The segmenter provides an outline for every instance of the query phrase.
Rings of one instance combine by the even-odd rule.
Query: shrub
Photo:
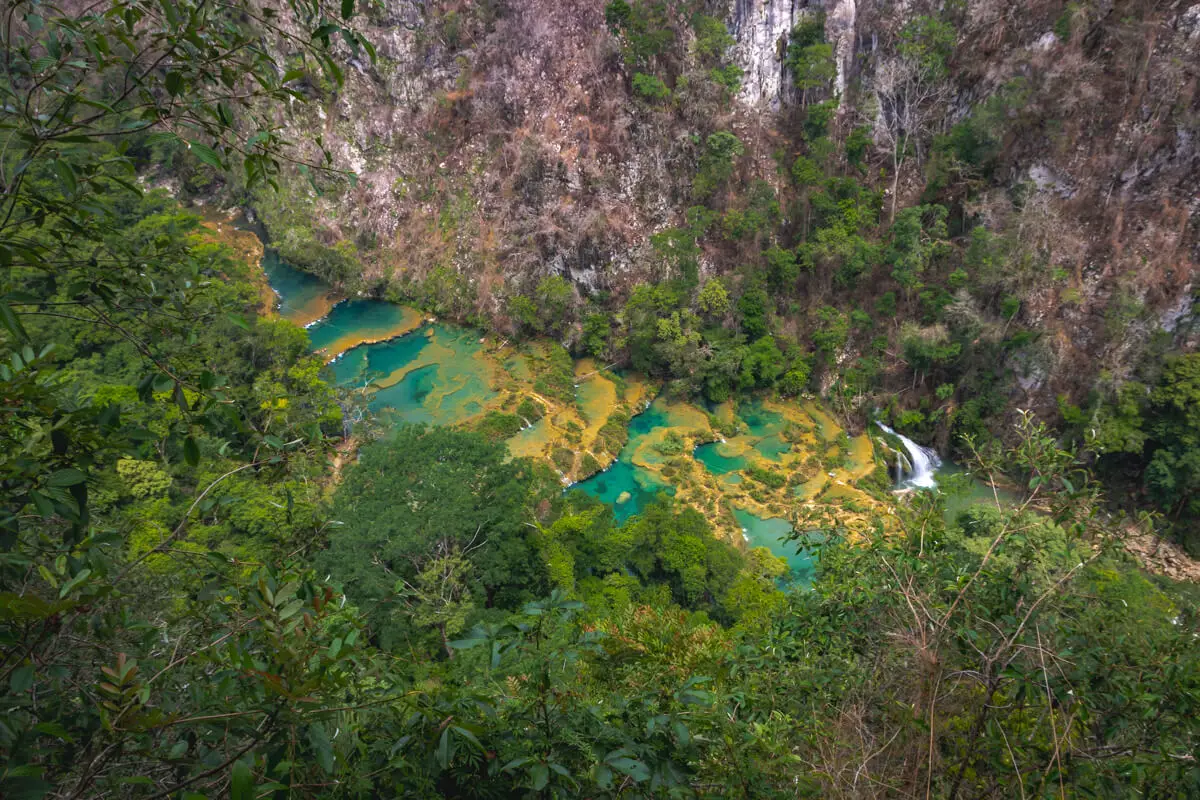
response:
[[[574,464],[575,456],[574,451],[564,447],[559,447],[554,450],[551,456],[551,460],[558,469],[564,474],[569,473]]]
[[[632,82],[635,93],[639,96],[650,101],[661,101],[669,98],[671,93],[665,83],[656,76],[639,72],[634,75]]]

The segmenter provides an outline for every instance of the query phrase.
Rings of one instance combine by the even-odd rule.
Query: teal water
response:
[[[482,412],[486,403],[495,398],[487,366],[478,356],[482,351],[477,332],[440,324],[426,326],[407,335],[383,343],[364,345],[352,349],[334,364],[334,374],[340,385],[359,385],[374,382],[383,384],[372,396],[368,406],[375,411],[386,411],[389,418],[396,422],[447,425],[459,423]]]
[[[694,457],[714,475],[722,475],[743,470],[751,464],[753,452],[772,462],[779,462],[782,456],[791,450],[791,444],[783,439],[782,432],[787,423],[782,414],[764,408],[758,400],[747,400],[738,407],[739,418],[747,424],[748,432],[737,436],[728,442],[711,442],[695,448]]]
[[[596,474],[570,487],[584,492],[614,507],[614,516],[620,524],[639,512],[660,492],[674,495],[674,488],[661,482],[655,474],[632,463],[632,455],[637,449],[641,439],[658,428],[668,427],[668,415],[664,407],[665,403],[660,396],[646,410],[634,417],[629,424],[629,439],[618,455],[617,460],[606,470]],[[619,502],[627,492],[628,496],[623,502]]]
[[[728,473],[740,471],[748,466],[748,458],[744,455],[726,455],[721,451],[727,447],[726,442],[711,442],[697,447],[694,452],[694,457],[712,473],[716,475],[724,475]]]
[[[410,334],[384,343],[356,347],[344,354],[330,365],[336,381],[341,386],[362,385],[384,377],[414,362],[431,342],[422,328]]]
[[[297,269],[283,261],[276,250],[266,247],[261,263],[269,284],[278,297],[277,309],[279,314],[286,319],[302,318],[307,323],[314,307],[319,307],[329,290],[328,286],[315,276]]]
[[[477,356],[481,353],[478,332],[434,323],[389,341],[352,346],[328,366],[339,386],[377,386],[368,405],[386,419],[404,423],[455,424],[477,414],[495,397],[487,364]],[[318,320],[308,327],[313,349],[336,351],[356,341],[382,337],[401,326],[412,311],[383,301],[357,300],[341,302],[329,310],[328,287],[321,281],[282,262],[275,251],[267,250],[262,263],[271,287],[279,297],[279,312],[284,318]],[[654,473],[633,464],[632,458],[646,436],[671,425],[665,399],[659,398],[629,423],[629,440],[610,468],[572,486],[612,506],[619,524],[642,511],[661,491],[672,495],[675,488],[662,482]],[[739,508],[733,512],[751,547],[762,546],[786,560],[791,570],[788,585],[810,585],[813,573],[814,555],[785,539],[792,526],[784,519],[761,519]],[[739,409],[753,441],[747,444],[765,459],[776,460],[791,447],[780,435],[784,422],[781,416],[750,400]],[[697,448],[694,456],[715,474],[727,474],[730,482],[741,481],[735,473],[748,465],[747,455],[729,455],[719,442]],[[513,371],[528,370],[521,358],[506,366]]]
[[[414,312],[404,307],[387,301],[368,299],[356,299],[340,302],[325,316],[308,327],[312,350],[328,350],[332,347],[336,348],[339,341],[358,339],[377,339],[389,336],[390,332],[403,325]]]
[[[652,474],[625,461],[617,460],[606,470],[596,474],[572,486],[569,490],[580,490],[613,507],[614,517],[619,524],[639,513],[652,502],[659,492],[674,493],[673,487],[662,485],[655,480]]]
[[[736,521],[743,531],[748,547],[766,547],[772,554],[785,560],[790,568],[790,574],[783,584],[790,586],[810,587],[815,573],[817,554],[811,550],[798,548],[796,542],[786,538],[792,531],[792,525],[786,520],[778,518],[762,519],[743,509],[734,508],[733,513]]]

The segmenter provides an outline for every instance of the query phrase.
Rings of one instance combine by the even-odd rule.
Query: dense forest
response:
[[[846,36],[843,3],[789,5],[774,84],[762,76],[744,3],[633,0],[509,3],[202,0],[8,1],[0,11],[0,798],[571,797],[1200,797],[1200,588],[1167,575],[1130,541],[1200,554],[1200,393],[1194,229],[1178,187],[1196,186],[1198,6],[1145,2],[1034,2],[1022,22],[979,3],[860,3],[860,19],[880,26],[877,38]],[[498,338],[550,347],[534,386],[572,406],[570,355],[593,358],[708,410],[761,398],[824,403],[851,431],[881,419],[955,457],[971,472],[929,491],[895,490],[882,457],[861,483],[871,506],[795,504],[789,547],[816,558],[812,585],[790,581],[785,558],[718,534],[707,511],[665,490],[625,520],[612,505],[568,487],[556,460],[512,455],[507,440],[547,412],[539,400],[453,426],[390,424],[311,347],[312,332],[274,313],[260,264],[210,219],[214,207],[246,212],[285,259],[349,296],[398,300]],[[1062,175],[1028,179],[1028,157],[1049,136],[1063,152],[1087,126],[1049,110],[1056,92],[1108,137],[1127,94],[1146,143],[1176,125],[1175,152],[1126,177],[1117,229],[1053,198]],[[1056,85],[1039,69],[1000,70],[1007,35],[1043,21],[1062,57]],[[756,490],[792,488],[780,472],[747,470]],[[958,503],[971,486],[988,488],[991,501]],[[628,432],[605,425],[615,455]],[[1109,152],[1108,187],[1125,163]],[[548,109],[535,127],[523,107]]]

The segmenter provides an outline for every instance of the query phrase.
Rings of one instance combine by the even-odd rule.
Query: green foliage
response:
[[[516,411],[517,415],[524,420],[532,422],[541,419],[545,414],[545,407],[541,402],[529,397],[524,397],[518,405]]]
[[[908,294],[922,287],[921,278],[936,257],[947,249],[946,219],[949,211],[943,206],[935,205],[905,208],[898,213],[891,229],[888,259],[893,266],[892,276]]]
[[[787,479],[785,475],[774,470],[769,469],[756,466],[751,466],[745,470],[745,474],[751,478],[773,489],[779,489],[786,485]]]
[[[272,243],[284,261],[298,268],[315,275],[325,282],[335,286],[343,286],[357,281],[364,271],[355,244],[347,240],[341,240],[330,246],[318,241],[308,227],[290,226],[280,231],[272,230]]]
[[[520,416],[496,411],[489,411],[474,427],[475,431],[491,442],[500,442],[510,438],[521,431],[523,424]]]
[[[663,440],[656,445],[656,450],[661,454],[667,456],[681,455],[684,452],[686,443],[682,436],[674,431],[670,431]]]
[[[115,466],[117,474],[121,479],[125,489],[129,494],[138,499],[165,494],[172,485],[172,479],[166,472],[153,462],[137,460],[132,458],[122,458],[117,461]]]
[[[535,370],[534,388],[539,394],[553,398],[565,404],[572,404],[575,400],[575,388],[574,363],[564,347],[551,345],[545,348],[543,357],[538,360]]]
[[[1026,416],[1001,447],[967,439],[974,471],[1016,476],[1027,505],[969,507],[948,527],[941,495],[917,494],[885,515],[846,505],[873,525],[846,537],[842,519],[797,507],[796,543],[822,548],[813,589],[780,591],[787,565],[760,548],[746,553],[720,539],[700,512],[661,498],[620,527],[607,509],[569,494],[546,466],[510,458],[500,440],[546,410],[528,396],[476,422],[479,431],[407,428],[340,457],[333,482],[329,436],[343,432],[340,409],[300,328],[259,316],[251,272],[162,193],[140,191],[134,168],[162,155],[193,192],[228,179],[221,167],[238,160],[249,184],[275,182],[286,153],[275,106],[331,91],[341,78],[327,45],[371,51],[349,24],[356,3],[290,5],[285,24],[257,4],[129,3],[65,10],[43,4],[13,3],[3,32],[0,341],[0,757],[0,795],[16,797],[381,797],[850,796],[871,792],[909,796],[1192,796],[1200,792],[1194,761],[1200,689],[1196,595],[1134,570],[1116,545],[1126,533],[1075,456]],[[724,400],[738,387],[806,388],[811,364],[800,346],[769,334],[775,293],[794,288],[801,269],[846,286],[885,261],[912,292],[936,270],[946,216],[927,206],[893,225],[885,259],[867,238],[878,223],[879,195],[849,180],[823,177],[831,105],[806,109],[805,238],[798,248],[771,247],[733,283],[698,283],[699,244],[715,217],[702,207],[654,246],[683,280],[635,288],[619,318],[584,316],[585,346]],[[1181,530],[1200,517],[1200,360],[1175,354],[1089,412],[1063,404],[1065,420],[1095,437]],[[967,398],[952,414],[953,432],[981,434],[1006,405],[1003,385],[957,367],[964,344],[980,362],[1004,360],[953,327],[901,328],[903,355],[916,370],[953,372],[934,381],[938,399]],[[729,88],[725,26],[673,3],[613,1],[605,10],[631,64],[666,69],[678,19],[692,20],[698,59]],[[746,252],[760,253],[782,217],[771,187],[727,193],[742,144],[730,134],[712,134],[697,178]],[[576,311],[573,286],[554,275],[509,306],[518,325],[565,335]],[[977,227],[962,277],[997,300],[1017,291],[1003,276],[1022,258],[1010,242]],[[272,224],[283,247],[331,280],[349,282],[361,269],[355,247]],[[812,345],[829,366],[871,321],[815,300]],[[534,348],[536,392],[574,403],[573,363],[561,347]],[[955,44],[942,23],[921,17],[901,35],[909,57],[944,66]],[[440,264],[413,291],[437,309],[464,310],[473,290],[460,274]],[[941,152],[964,176],[962,157],[993,152],[985,107],[948,137]],[[441,12],[436,32],[453,48],[494,4]],[[870,384],[881,362],[849,353],[837,391],[849,395]],[[624,444],[629,419],[617,413],[599,432],[609,454]],[[750,479],[782,490],[784,475],[751,467]],[[944,411],[923,406],[902,421],[929,424]],[[946,298],[933,286],[920,299],[936,315]],[[791,35],[810,56],[821,29]],[[552,459],[566,471],[580,455],[560,447]],[[745,335],[720,326],[733,309]],[[681,458],[682,435],[663,448]],[[314,190],[329,182],[310,164]]]
[[[508,314],[515,320],[523,326],[536,331],[541,324],[536,305],[529,297],[521,294],[514,294],[508,298],[507,305]]]
[[[795,27],[789,36],[784,64],[792,73],[794,85],[802,92],[802,105],[807,106],[810,94],[826,90],[838,72],[831,45],[824,39],[824,14],[811,14]]]
[[[750,339],[757,340],[766,335],[769,331],[768,313],[771,303],[764,287],[756,284],[747,288],[738,299],[737,305],[742,329]]]
[[[795,396],[806,391],[811,372],[811,365],[807,359],[802,358],[794,360],[788,369],[780,379],[778,389],[784,396]]]
[[[706,282],[699,293],[697,300],[698,307],[706,315],[712,318],[719,319],[725,316],[730,311],[730,302],[727,290],[721,280],[713,278]]]
[[[662,260],[669,270],[675,271],[684,286],[689,288],[695,286],[698,280],[700,250],[698,240],[703,237],[714,219],[713,213],[702,206],[694,206],[687,209],[685,226],[668,228],[651,236],[650,241],[656,253]]]
[[[752,238],[771,230],[780,220],[780,207],[773,188],[766,181],[756,180],[747,192],[744,208],[729,208],[722,220],[722,227],[726,237],[735,241]]]
[[[849,134],[845,143],[845,151],[847,160],[850,165],[856,167],[862,167],[866,156],[869,152],[872,142],[871,128],[865,126],[857,126]]]
[[[612,0],[605,8],[605,19],[610,29],[620,37],[624,60],[628,66],[650,67],[656,57],[663,54],[676,37],[670,25],[667,3],[660,0],[634,0],[630,2],[623,0]]]
[[[669,99],[670,95],[670,90],[662,80],[656,76],[639,72],[634,74],[632,81],[633,89],[638,96],[653,102]]]
[[[735,160],[745,152],[745,146],[739,138],[729,132],[719,131],[708,136],[697,174],[693,182],[693,196],[702,201],[711,197],[726,185],[733,173]]]
[[[361,653],[355,619],[339,616],[332,590],[302,566],[281,564],[284,552],[304,553],[324,532],[315,485],[341,416],[300,328],[256,317],[258,294],[247,267],[162,192],[143,191],[135,168],[157,152],[194,168],[184,182],[196,191],[226,165],[237,164],[249,186],[273,183],[288,153],[272,104],[304,97],[296,83],[323,70],[336,84],[341,75],[327,48],[333,32],[350,48],[367,48],[347,22],[323,24],[353,14],[315,4],[285,6],[295,21],[276,41],[305,58],[306,70],[288,69],[261,43],[266,12],[255,3],[103,3],[74,7],[30,3],[10,5],[3,32],[0,120],[4,190],[0,198],[0,352],[0,391],[6,399],[0,419],[0,709],[0,795],[9,796],[217,793],[233,765],[237,792],[286,747],[298,759],[275,775],[290,783],[315,782],[329,760],[308,737],[298,742],[294,733],[322,723],[313,710],[344,698],[351,664]]]
[[[773,337],[765,335],[752,343],[747,350],[743,359],[739,379],[739,386],[744,389],[771,387],[783,371],[786,362]]]
[[[844,347],[849,335],[849,322],[847,316],[835,308],[827,306],[817,309],[815,327],[813,333],[813,344],[826,360],[832,360],[840,349]]]
[[[1170,355],[1161,362],[1159,381],[1151,388],[1135,382],[1124,383],[1112,397],[1098,406],[1090,420],[1081,416],[1075,424],[1086,431],[1086,440],[1102,457],[1102,464],[1116,471],[1113,479],[1122,480],[1118,469],[1124,465],[1129,476],[1137,476],[1150,498],[1166,516],[1189,549],[1200,550],[1200,529],[1197,525],[1200,489],[1200,354]]]
[[[791,174],[796,184],[801,187],[818,186],[825,176],[824,170],[812,159],[802,155],[796,158],[791,168]]]
[[[476,595],[513,609],[546,587],[546,573],[533,554],[537,550],[526,524],[539,497],[533,466],[524,460],[506,461],[506,448],[475,433],[407,427],[395,431],[388,439],[362,448],[357,463],[348,469],[333,499],[332,513],[342,524],[320,564],[351,592],[351,599],[366,612],[373,634],[384,647],[396,646],[416,634],[392,613],[389,603],[397,577],[411,582],[431,560],[447,554],[460,553],[473,565],[467,587]]]
[[[539,281],[535,291],[538,318],[541,324],[541,329],[561,333],[569,323],[571,317],[570,310],[574,300],[574,289],[570,281],[558,274],[548,276]]]
[[[695,14],[691,22],[695,35],[694,50],[703,63],[713,63],[723,58],[728,50],[736,44],[734,37],[730,34],[724,22],[717,18],[701,14]]]
[[[941,79],[948,74],[948,62],[954,50],[958,34],[950,23],[933,16],[920,16],[907,23],[901,32],[899,50],[902,55],[914,61],[934,79]]]
[[[944,365],[958,357],[961,351],[961,343],[951,340],[945,328],[938,326],[924,329],[907,322],[901,331],[901,344],[905,359],[918,372],[928,372]]]
[[[605,359],[609,355],[612,332],[611,315],[601,312],[588,314],[584,319],[583,324],[582,344],[586,353]]]
[[[718,616],[723,616],[719,606],[720,600],[734,580],[742,564],[742,557],[737,550],[714,537],[709,525],[699,513],[689,507],[676,511],[669,502],[663,501],[650,506],[637,518],[627,523],[632,548],[627,561],[642,581],[661,582],[668,586],[675,601],[687,607],[704,608]]]
[[[804,138],[812,145],[827,137],[829,133],[829,127],[838,109],[838,99],[831,99],[820,103],[811,104],[806,107],[803,129]]]
[[[927,174],[926,196],[931,197],[944,188],[960,182],[972,185],[981,178],[989,178],[998,164],[1001,156],[1005,134],[1014,127],[1028,102],[1030,91],[1026,79],[1016,78],[978,104],[967,118],[951,127],[949,132],[935,138]]]

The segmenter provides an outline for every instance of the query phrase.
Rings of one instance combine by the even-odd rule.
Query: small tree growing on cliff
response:
[[[919,164],[922,158],[921,143],[932,132],[937,112],[949,99],[950,87],[939,80],[931,69],[914,59],[906,57],[893,57],[880,64],[874,79],[874,94],[876,106],[874,117],[874,138],[877,146],[888,154],[892,163],[892,175],[890,221],[895,219],[900,174],[910,155],[915,155]]]

